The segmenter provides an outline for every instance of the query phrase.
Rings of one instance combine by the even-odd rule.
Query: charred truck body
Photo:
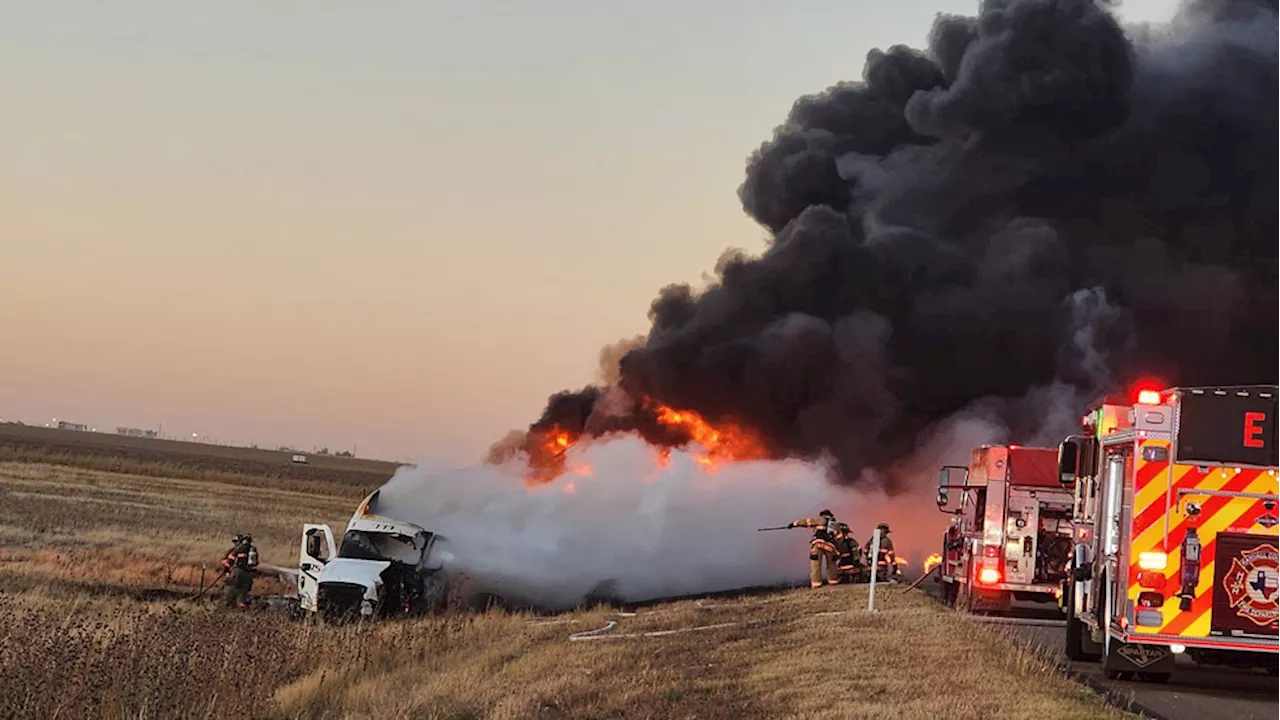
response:
[[[1060,445],[1059,470],[1061,483],[1074,489],[1075,544],[1069,577],[1061,598],[1067,618],[1066,653],[1073,660],[1102,660],[1108,677],[1129,676],[1160,681],[1167,679],[1177,653],[1186,653],[1196,662],[1277,669],[1277,549],[1280,533],[1277,504],[1276,386],[1143,389],[1134,400],[1112,397],[1099,402],[1083,419],[1083,433],[1069,437]]]
[[[328,525],[308,524],[303,529],[298,580],[299,603],[302,610],[329,618],[368,617],[420,614],[445,604],[448,590],[437,536],[416,525],[380,515],[376,512],[379,492],[375,490],[359,507],[350,521],[336,551],[333,533]]]
[[[1071,546],[1071,494],[1062,488],[1056,471],[1058,455],[1054,449],[1023,447],[1012,445],[986,445],[973,450],[969,466],[946,466],[941,469],[937,503],[940,511],[955,515],[944,539],[940,575],[945,601],[964,609],[1009,610],[1012,599],[1054,602],[1066,575]],[[951,511],[947,508],[952,492],[960,493],[960,507]]]

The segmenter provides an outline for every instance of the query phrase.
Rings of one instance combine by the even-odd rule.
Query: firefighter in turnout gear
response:
[[[854,582],[860,562],[860,548],[849,526],[843,522],[838,522],[834,544],[836,548],[837,560],[837,569],[840,581],[846,583]]]
[[[238,607],[244,609],[249,608],[249,597],[258,563],[258,555],[250,534],[238,534],[232,540],[233,546],[223,559],[221,563],[227,575],[225,583],[225,603],[228,608]]]
[[[834,585],[839,583],[835,540],[839,525],[830,509],[823,509],[817,518],[806,518],[791,523],[786,527],[791,528],[800,527],[813,528],[815,531],[810,543],[811,587],[816,588],[823,586],[823,563],[825,563],[826,584]]]
[[[871,546],[874,539],[874,535],[867,542],[865,549],[868,564],[874,563],[874,571],[878,580],[892,582],[896,582],[898,571],[893,544],[889,536],[890,532],[888,523],[881,522],[877,526],[881,534],[879,550],[874,559],[872,555],[873,551]]]

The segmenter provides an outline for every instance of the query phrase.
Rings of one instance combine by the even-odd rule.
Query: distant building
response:
[[[120,435],[133,437],[154,438],[158,438],[158,431],[147,429],[124,427],[117,427],[116,432]]]
[[[73,423],[66,421],[57,421],[56,428],[60,429],[87,432],[90,431],[90,426],[83,424]]]

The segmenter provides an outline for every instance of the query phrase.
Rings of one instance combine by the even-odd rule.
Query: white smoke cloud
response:
[[[507,596],[520,598],[551,609],[575,606],[602,583],[609,583],[609,594],[627,602],[756,586],[807,583],[809,530],[800,529],[758,533],[756,528],[778,526],[829,508],[852,527],[860,544],[869,540],[877,522],[891,522],[896,549],[917,571],[926,554],[937,551],[948,517],[937,512],[933,498],[939,463],[965,463],[973,444],[989,440],[993,429],[984,421],[968,418],[948,424],[923,446],[912,469],[909,492],[894,497],[832,484],[824,466],[798,460],[728,463],[709,473],[690,453],[673,450],[666,468],[656,463],[654,449],[634,436],[613,437],[571,448],[567,456],[568,473],[549,484],[525,488],[522,462],[448,470],[402,467],[382,489],[378,512],[422,526],[445,537],[450,569],[480,581]]]
[[[453,572],[463,572],[505,593],[555,608],[575,605],[602,582],[613,581],[612,595],[631,601],[752,586],[802,582],[807,574],[807,534],[804,530],[757,532],[758,527],[778,526],[836,504],[846,492],[828,483],[823,467],[798,461],[732,463],[709,475],[690,454],[673,450],[667,467],[657,465],[654,448],[629,435],[574,447],[567,454],[567,468],[590,467],[590,475],[571,472],[546,485],[525,488],[519,461],[440,472],[404,466],[381,490],[379,512],[420,525],[445,537]]]

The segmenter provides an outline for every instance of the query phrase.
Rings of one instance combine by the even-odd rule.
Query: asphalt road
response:
[[[1218,718],[1233,720],[1276,720],[1280,715],[1280,680],[1260,671],[1198,666],[1186,656],[1177,656],[1177,665],[1167,684],[1109,680],[1104,677],[1100,663],[1068,662],[1063,655],[1065,629],[1061,627],[993,624],[993,631],[1008,633],[1013,640],[1061,663],[1082,676],[1082,680],[1096,689],[1104,688],[1112,695],[1135,703],[1129,710],[1170,720],[1206,720]],[[1016,602],[1011,617],[1030,620],[1063,620],[1062,616],[1055,605]],[[921,583],[920,588],[937,597],[939,585],[931,579]]]

